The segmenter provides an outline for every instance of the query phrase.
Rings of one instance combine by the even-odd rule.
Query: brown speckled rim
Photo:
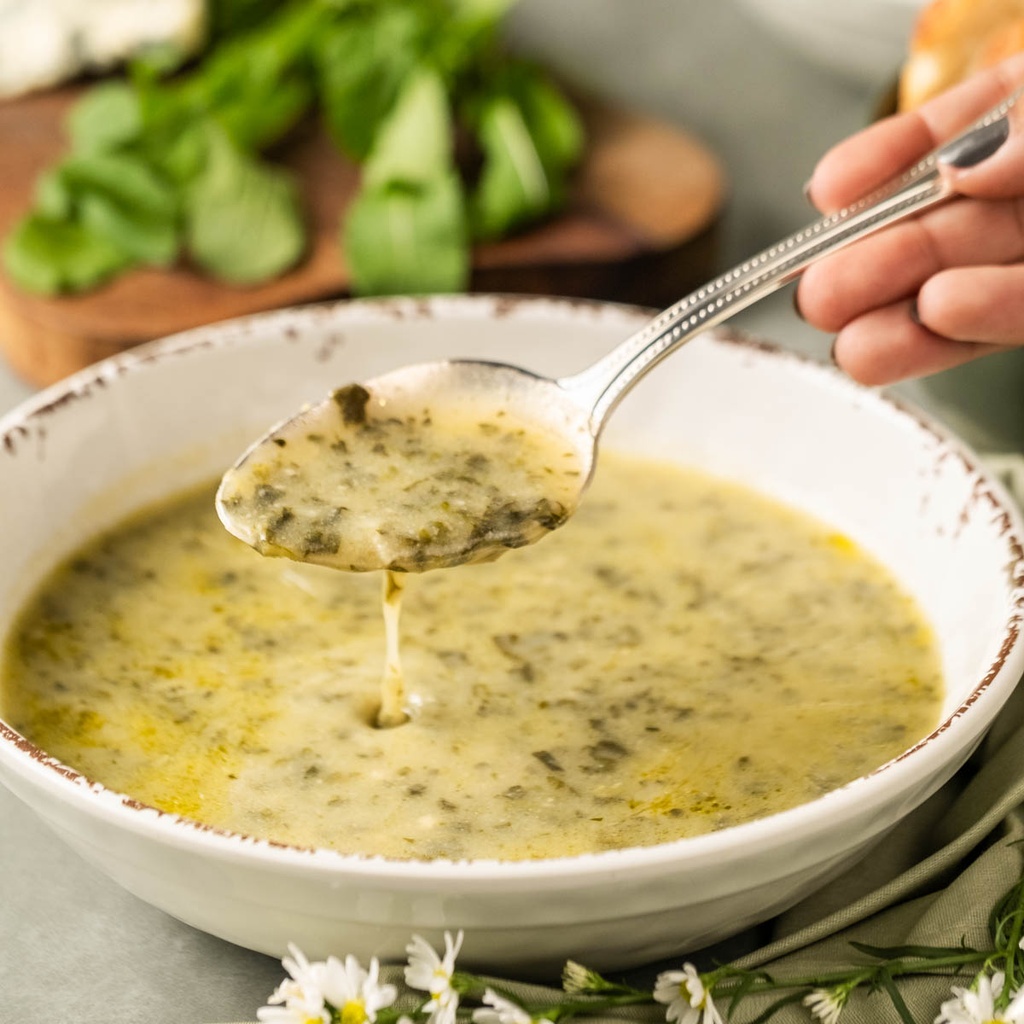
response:
[[[983,676],[964,700],[929,733],[901,754],[867,774],[802,805],[716,832],[646,847],[635,847],[577,856],[526,861],[393,860],[297,846],[226,830],[164,811],[107,788],[46,753],[0,718],[0,762],[6,753],[14,771],[35,776],[29,784],[58,786],[63,798],[92,800],[92,810],[123,827],[139,830],[159,829],[162,839],[187,843],[190,837],[202,837],[208,853],[228,857],[264,854],[325,871],[438,881],[510,881],[605,872],[627,863],[630,870],[689,859],[720,859],[724,848],[779,842],[794,828],[805,827],[827,807],[839,814],[868,802],[879,778],[909,771],[975,708],[990,701],[996,681],[1004,681],[1008,696],[1024,671],[1021,624],[1024,619],[1024,528],[1014,501],[966,444],[920,409],[892,396],[862,388],[823,362],[730,327],[709,331],[718,343],[747,350],[754,356],[788,361],[797,372],[813,374],[827,386],[860,393],[932,438],[936,464],[955,458],[973,483],[961,518],[984,506],[1007,551],[1006,571],[1010,593],[1000,648]],[[347,300],[257,314],[192,330],[140,346],[79,372],[32,397],[0,419],[0,471],[3,455],[14,456],[43,420],[110,387],[121,375],[146,371],[168,359],[192,356],[204,350],[242,344],[253,335],[276,335],[298,343],[303,331],[294,321],[363,322],[367,319],[432,319],[457,313],[467,319],[550,312],[561,318],[613,318],[629,331],[641,328],[654,311],[641,307],[591,300],[505,295],[477,295],[415,299]],[[991,722],[978,729],[977,743]]]

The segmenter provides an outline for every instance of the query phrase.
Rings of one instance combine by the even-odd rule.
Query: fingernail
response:
[[[829,354],[829,358],[832,365],[838,369],[839,365],[836,355],[837,339],[832,342]]]
[[[919,326],[923,326],[920,314],[917,300],[913,299],[908,308],[908,316],[911,321]]]
[[[806,202],[813,207],[814,205],[811,195],[812,179],[808,179],[802,186],[802,192]]]
[[[1006,142],[1009,136],[1009,121],[1005,115],[991,122],[972,129],[943,147],[938,156],[938,162],[944,165],[960,169],[973,167],[990,157]]]

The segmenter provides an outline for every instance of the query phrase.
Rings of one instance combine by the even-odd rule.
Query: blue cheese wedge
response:
[[[86,72],[107,71],[147,48],[157,45],[172,45],[187,53],[195,53],[205,40],[207,20],[205,0],[0,0],[0,97],[10,97],[57,85]]]

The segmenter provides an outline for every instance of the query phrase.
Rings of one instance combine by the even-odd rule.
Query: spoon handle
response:
[[[983,158],[1006,138],[1008,112],[1024,90],[1018,90],[974,123],[968,130],[927,155],[905,173],[856,203],[825,216],[740,264],[678,301],[596,363],[579,374],[559,380],[558,384],[573,395],[582,407],[590,409],[590,429],[596,438],[606,419],[629,389],[660,361],[702,331],[716,325],[794,280],[812,263],[841,248],[950,198],[956,194],[942,166],[967,166]]]

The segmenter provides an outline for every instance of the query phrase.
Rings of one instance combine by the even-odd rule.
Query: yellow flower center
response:
[[[361,1000],[351,1000],[345,1003],[341,1011],[341,1024],[366,1024],[368,1017],[366,1012],[365,1003]]]

